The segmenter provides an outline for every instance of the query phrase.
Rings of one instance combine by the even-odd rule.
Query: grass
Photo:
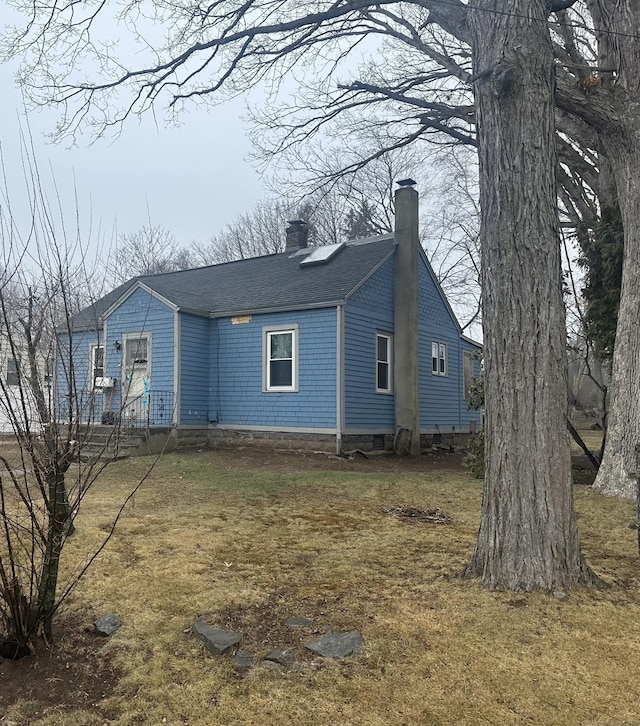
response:
[[[396,725],[640,723],[640,590],[636,535],[628,527],[634,516],[632,503],[606,499],[584,487],[575,490],[583,550],[590,564],[612,586],[604,592],[575,588],[564,601],[543,593],[489,592],[456,576],[472,553],[479,517],[482,483],[456,471],[409,471],[361,461],[340,470],[296,469],[293,457],[279,465],[245,457],[241,460],[211,452],[166,455],[128,509],[111,543],[67,606],[64,617],[87,624],[104,612],[117,612],[124,624],[109,640],[97,642],[98,659],[110,661],[120,676],[113,690],[83,707],[39,708],[32,698],[15,703],[3,715],[8,723],[46,726],[164,724],[268,726],[272,724],[319,725],[331,724]],[[150,462],[149,458],[114,463],[82,507],[77,534],[70,541],[64,562],[68,569],[107,531],[117,505]],[[246,634],[242,646],[261,656],[280,645],[294,649],[302,670],[283,674],[258,667],[241,677],[229,657],[213,658],[187,632],[196,616],[210,612],[213,624],[240,628]],[[289,633],[281,624],[290,615],[313,617],[316,631],[359,628],[365,639],[365,652],[343,662],[324,662],[305,653],[303,644],[313,633]],[[454,518],[450,525],[405,522],[384,514],[383,508],[399,504],[442,509]]]
[[[579,432],[582,439],[591,452],[598,455],[602,442],[602,431],[598,430],[583,430]],[[581,450],[577,443],[572,438],[571,443],[572,452],[577,453],[581,451]]]

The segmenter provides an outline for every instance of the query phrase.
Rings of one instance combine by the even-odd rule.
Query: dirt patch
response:
[[[269,450],[239,447],[226,449],[215,448],[216,465],[227,470],[291,472],[295,471],[369,471],[373,473],[394,472],[420,472],[434,470],[460,471],[466,451],[462,449],[452,452],[441,450],[424,453],[416,457],[402,457],[382,452],[355,453],[344,456],[339,456],[325,452]]]
[[[306,643],[332,629],[336,630],[353,628],[359,621],[358,616],[351,614],[343,601],[344,597],[336,593],[305,597],[301,596],[293,590],[267,594],[260,603],[248,605],[234,605],[211,615],[208,620],[215,626],[243,633],[243,639],[240,647],[251,652],[259,660],[266,657],[272,650],[286,650],[292,653],[297,661],[303,662],[313,659],[312,655],[305,647]],[[290,628],[285,625],[286,620],[293,616],[309,618],[314,622],[308,628]]]
[[[413,506],[407,505],[395,505],[397,506],[384,507],[383,512],[388,515],[404,520],[414,522],[420,522],[438,524],[451,524],[453,520],[449,514],[439,508],[431,509],[427,510]]]
[[[14,662],[0,658],[0,717],[5,717],[10,713],[9,721],[17,725],[28,724],[40,717],[45,712],[53,709],[62,712],[80,709],[89,712],[98,711],[97,704],[112,693],[119,679],[119,674],[110,661],[112,656],[106,641],[89,630],[85,624],[71,619],[58,619],[55,625],[56,643],[48,648],[40,641],[36,641],[36,654]],[[19,704],[19,708],[11,709],[15,704]]]
[[[415,457],[402,457],[383,452],[379,453],[368,452],[364,455],[357,453],[345,456],[339,456],[324,452],[304,451],[258,450],[247,447],[245,448],[215,449],[216,465],[230,471],[271,471],[284,472],[307,471],[348,471],[380,473],[416,473],[432,471],[463,471],[463,460],[467,453],[465,449],[458,449],[451,452],[440,449],[423,453]],[[591,485],[595,478],[595,474],[586,456],[575,453],[571,455],[575,484]]]

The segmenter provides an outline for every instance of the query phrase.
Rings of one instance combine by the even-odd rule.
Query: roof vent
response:
[[[303,267],[326,264],[331,260],[346,246],[346,242],[343,242],[336,244],[318,247],[300,262],[300,267]]]

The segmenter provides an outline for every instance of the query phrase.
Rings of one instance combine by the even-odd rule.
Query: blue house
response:
[[[396,192],[396,233],[314,249],[306,246],[306,224],[290,222],[285,253],[130,280],[72,318],[69,332],[59,334],[60,351],[72,351],[76,389],[90,401],[88,419],[106,424],[131,422],[151,434],[164,432],[174,442],[211,443],[234,440],[276,440],[282,445],[334,449],[395,447],[417,454],[424,437],[474,431],[480,424],[479,414],[467,407],[468,388],[477,369],[478,344],[463,336],[459,325],[418,242],[418,194],[408,185]],[[69,394],[68,376],[58,367],[58,397],[62,410]]]

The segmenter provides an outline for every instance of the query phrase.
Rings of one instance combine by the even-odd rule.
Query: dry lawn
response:
[[[61,615],[58,672],[38,681],[38,665],[53,657],[48,653],[16,663],[0,662],[0,679],[32,679],[33,689],[0,700],[0,724],[66,726],[161,724],[272,726],[276,724],[396,726],[502,724],[640,724],[640,575],[632,505],[603,498],[583,486],[575,490],[583,549],[590,564],[612,586],[606,591],[575,589],[564,601],[543,593],[490,592],[455,577],[471,554],[478,525],[482,484],[446,462],[423,458],[417,466],[375,459],[345,462],[331,457],[212,452],[166,455],[128,509],[111,543]],[[149,458],[114,463],[85,504],[64,561],[68,569],[107,531],[117,505],[150,462]],[[242,628],[245,647],[261,657],[277,646],[293,648],[303,668],[283,675],[260,667],[239,674],[231,657],[214,658],[187,632],[196,616],[208,612],[216,625]],[[359,628],[366,641],[364,652],[343,662],[315,660],[301,644],[330,627],[337,630]],[[402,521],[382,511],[399,504],[446,511],[453,519],[449,525]],[[71,635],[112,610],[121,617],[124,626],[106,641],[86,634],[80,645]],[[64,698],[65,675],[81,667],[86,671],[85,701]],[[281,624],[291,615],[312,617],[313,630],[291,634]],[[57,706],[46,699],[46,689],[61,688]],[[82,650],[74,664],[74,648]]]

